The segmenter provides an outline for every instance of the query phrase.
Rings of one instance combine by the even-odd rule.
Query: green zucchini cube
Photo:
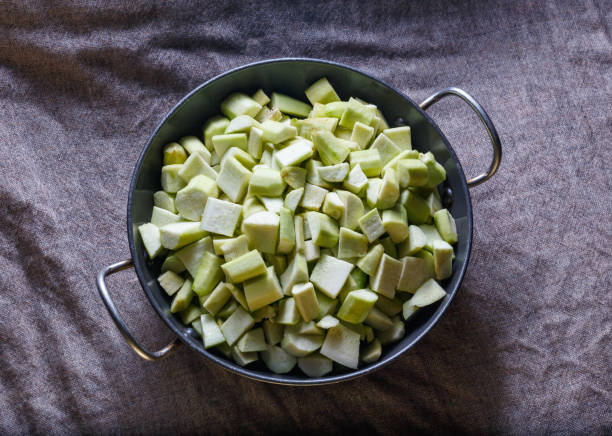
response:
[[[206,203],[201,223],[201,229],[214,233],[226,236],[233,236],[235,230],[240,219],[242,211],[242,207],[241,205],[213,198],[209,198]]]
[[[356,290],[350,291],[344,300],[338,311],[337,316],[340,319],[355,324],[360,324],[365,320],[368,314],[375,304],[379,297],[373,292],[367,289]]]

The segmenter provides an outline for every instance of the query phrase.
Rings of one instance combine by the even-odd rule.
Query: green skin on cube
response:
[[[458,239],[457,234],[456,225],[454,219],[447,209],[441,209],[434,213],[434,221],[440,235],[447,243],[452,244],[456,243]]]
[[[178,274],[185,272],[186,268],[182,261],[178,257],[175,253],[166,257],[161,267],[162,272],[168,271],[172,271]]]
[[[180,314],[183,324],[188,325],[194,321],[200,318],[201,314],[201,310],[198,306],[191,304],[184,310]]]
[[[193,282],[193,290],[199,297],[209,294],[221,280],[223,276],[223,272],[221,268],[223,261],[222,259],[209,252],[204,252],[201,262]]]
[[[361,360],[365,363],[372,363],[378,360],[382,353],[382,348],[381,344],[379,340],[375,339],[374,341],[369,344],[363,351],[361,355]]]
[[[256,250],[253,250],[220,266],[230,282],[235,283],[240,283],[257,276],[266,273],[266,265],[260,253]]]
[[[393,326],[393,322],[386,314],[376,307],[373,307],[368,314],[364,322],[364,323],[378,331],[385,331]]]
[[[313,108],[309,105],[301,101],[285,95],[278,93],[272,93],[271,101],[270,103],[271,107],[279,109],[283,113],[296,116],[302,118],[307,118]]]
[[[312,134],[317,130],[326,130],[332,132],[336,130],[338,119],[331,117],[320,117],[316,118],[310,118],[298,121],[299,131],[300,136],[307,139],[312,139]]]
[[[277,250],[277,252],[282,253],[290,253],[295,246],[295,231],[293,217],[291,211],[288,209],[283,207],[280,211],[280,221],[279,240]]]
[[[367,289],[360,289],[349,292],[338,311],[337,316],[340,319],[355,324],[362,323],[366,318],[368,314],[375,304],[379,297],[373,292]]]
[[[395,244],[394,245],[390,237],[386,237],[379,240],[379,241],[384,248],[384,253],[394,258],[397,258],[397,248]]]
[[[307,97],[311,104],[320,103],[322,104],[339,101],[340,99],[332,86],[327,79],[328,78],[323,77],[315,82],[309,87],[304,91]]]
[[[399,174],[400,184],[401,188],[426,186],[428,183],[428,170],[426,165],[418,159],[405,159],[399,161],[397,164],[397,169]]]
[[[446,171],[444,167],[435,160],[435,158],[431,152],[429,152],[419,157],[427,167],[428,171],[428,181],[426,187],[431,188],[436,187],[446,179]]]
[[[226,283],[220,282],[215,288],[207,297],[202,305],[203,308],[211,314],[215,315],[222,309],[232,296],[232,294],[229,289]]]

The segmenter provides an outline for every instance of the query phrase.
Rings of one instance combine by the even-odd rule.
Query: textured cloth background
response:
[[[189,2],[115,1],[55,3],[0,2],[0,307],[0,433],[149,432],[271,433],[302,432],[425,432],[612,433],[611,391],[612,191],[612,5],[611,1],[491,2],[363,2],[359,5],[333,0],[324,2]],[[456,299],[439,324],[410,352],[375,374],[338,385],[295,389],[258,383],[228,373],[185,347],[164,361],[148,364],[131,351],[114,327],[95,290],[94,277],[102,267],[129,257],[125,222],[129,180],[138,154],[163,115],[189,90],[218,73],[253,61],[282,56],[318,57],[349,64],[390,82],[418,101],[451,84],[468,90],[484,105],[497,126],[505,149],[499,174],[471,192],[474,209],[474,244],[469,269]],[[487,168],[492,152],[477,117],[460,100],[446,99],[429,110],[456,149],[469,177]],[[131,270],[109,279],[112,296],[136,337],[155,349],[173,337],[152,309]]]

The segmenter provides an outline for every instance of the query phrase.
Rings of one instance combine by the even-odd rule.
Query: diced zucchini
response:
[[[370,280],[371,289],[389,298],[393,298],[395,295],[395,291],[401,276],[403,264],[399,261],[386,254],[383,254],[376,273]]]
[[[347,367],[355,369],[358,367],[359,353],[360,335],[341,324],[339,324],[328,330],[324,341],[321,348],[320,353],[324,356]]]
[[[306,282],[308,283],[299,283],[294,285],[291,290],[291,294],[295,300],[295,303],[303,321],[308,322],[315,318],[319,312],[319,306],[315,291],[312,283]]]
[[[163,248],[161,240],[161,236],[160,229],[152,223],[147,223],[139,226],[138,229],[144,246],[150,259],[153,259],[158,256],[161,252]]]
[[[232,93],[221,104],[221,112],[231,120],[239,115],[247,115],[254,117],[261,109],[263,106],[253,99],[242,93]]]
[[[179,171],[183,168],[183,164],[175,164],[171,165],[166,165],[162,167],[161,172],[161,183],[162,189],[168,193],[176,193],[186,185],[185,181],[179,176]]]
[[[254,326],[254,320],[250,314],[240,307],[239,306],[221,326],[220,329],[226,341],[230,345],[234,345],[243,334]]]
[[[306,95],[311,104],[320,103],[322,104],[339,101],[340,99],[336,92],[332,86],[327,79],[328,78],[323,77],[315,82],[306,89],[305,92]]]
[[[182,286],[184,282],[183,278],[177,274],[171,271],[167,271],[162,274],[157,279],[159,284],[166,293],[170,296],[174,295]]]
[[[172,213],[176,213],[176,209],[174,203],[174,196],[162,190],[163,191],[158,191],[154,193],[153,197],[154,201],[154,206],[167,210]]]
[[[375,207],[366,214],[359,218],[358,222],[361,229],[363,233],[367,237],[369,242],[373,242],[385,233],[385,229],[377,209]]]
[[[221,267],[223,260],[211,253],[206,251],[203,255],[197,272],[194,278],[193,289],[196,294],[201,297],[210,293],[223,277],[223,273]]]
[[[283,297],[283,293],[273,267],[267,267],[265,273],[245,282],[244,289],[245,297],[250,311],[252,312],[281,299]]]
[[[310,277],[310,281],[315,285],[317,289],[325,294],[330,298],[334,298],[338,295],[347,279],[353,267],[352,264],[328,255],[322,255],[314,268]]]
[[[199,267],[203,256],[205,252],[213,253],[211,238],[208,236],[197,241],[182,248],[176,252],[176,255],[183,264],[192,277],[196,276]]]
[[[175,205],[180,215],[186,219],[192,221],[199,221],[204,210],[205,205],[208,198],[211,197],[217,198],[219,194],[217,186],[214,180],[202,175],[198,175],[190,180],[187,186],[178,191],[176,195]]]
[[[232,202],[241,202],[247,191],[252,174],[252,173],[239,162],[235,158],[231,158],[224,161],[216,181],[219,189],[227,195]]]
[[[278,215],[271,212],[266,211],[253,214],[244,219],[242,225],[242,231],[247,237],[249,241],[249,245],[258,250],[264,253],[269,253],[274,254],[277,248],[279,233],[280,219]]]
[[[338,318],[345,321],[356,324],[362,323],[366,318],[378,299],[378,296],[373,292],[367,289],[360,289],[349,292],[339,309],[337,315]]]
[[[230,282],[235,283],[240,283],[252,278],[257,277],[258,275],[266,273],[266,266],[260,253],[256,250],[253,250],[228,262],[221,265],[221,268]]]
[[[183,164],[187,158],[187,154],[184,148],[180,144],[173,142],[166,145],[163,149],[163,165]]]
[[[166,225],[160,228],[160,239],[163,247],[171,250],[175,250],[207,236],[207,232],[200,229],[200,222],[179,222]]]
[[[293,369],[297,362],[297,359],[289,354],[281,348],[274,345],[270,345],[267,350],[260,353],[262,359],[270,371],[271,371],[277,374],[284,374],[289,372]]]
[[[312,108],[310,105],[301,101],[283,94],[273,92],[271,97],[270,106],[278,109],[282,112],[286,114],[293,115],[302,118],[307,118]]]

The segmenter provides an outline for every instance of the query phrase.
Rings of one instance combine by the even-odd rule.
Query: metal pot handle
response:
[[[127,326],[122,319],[111,298],[105,283],[105,277],[111,274],[133,267],[133,261],[129,259],[124,261],[116,263],[106,267],[98,273],[96,282],[99,293],[113,321],[128,344],[140,357],[146,360],[153,361],[159,360],[164,358],[177,349],[181,342],[178,338],[173,342],[169,344],[160,350],[155,352],[151,352],[138,343],[129,331]]]
[[[483,107],[469,94],[463,90],[455,87],[450,87],[441,90],[435,93],[420,104],[421,109],[425,110],[438,101],[447,96],[452,95],[458,96],[464,101],[476,112],[486,129],[493,147],[493,160],[487,172],[481,174],[473,178],[467,180],[467,184],[469,188],[476,186],[490,179],[496,172],[500,163],[502,155],[502,146],[496,129]]]

